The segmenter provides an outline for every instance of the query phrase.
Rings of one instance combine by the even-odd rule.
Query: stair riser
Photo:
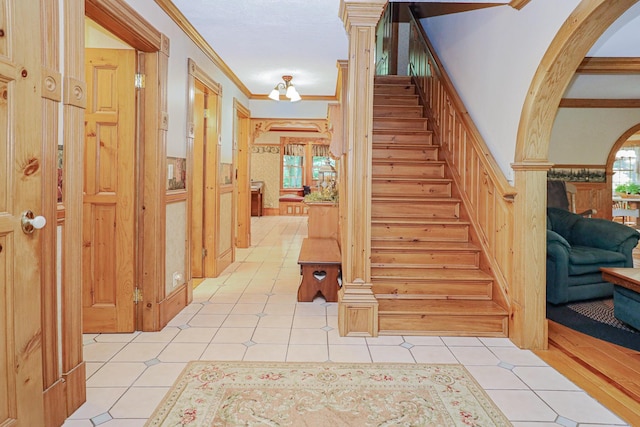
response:
[[[387,315],[380,313],[379,318],[379,335],[409,335],[472,336],[503,337],[508,336],[508,322],[506,316],[456,315],[414,315],[410,314],[402,315]]]
[[[372,158],[375,160],[383,159],[388,160],[414,160],[437,161],[439,151],[438,147],[433,146],[420,149],[398,148],[383,148],[374,144]]]
[[[426,163],[422,165],[418,164],[384,164],[374,163],[372,167],[373,176],[407,177],[420,178],[444,178],[444,165],[440,164],[428,164]]]
[[[390,118],[375,118],[373,121],[373,130],[382,129],[397,129],[405,131],[408,130],[427,130],[427,119],[425,118],[404,119]]]
[[[449,202],[445,203],[441,202],[430,204],[427,202],[406,202],[398,201],[390,202],[373,200],[372,203],[372,218],[379,218],[390,217],[397,216],[400,212],[402,216],[416,218],[459,218],[460,214],[460,206],[459,202]]]
[[[435,182],[405,181],[397,182],[393,181],[389,182],[374,179],[372,183],[372,193],[373,197],[386,196],[392,196],[403,195],[409,197],[415,197],[419,196],[428,197],[451,197],[451,182]]]
[[[391,107],[393,106],[374,106],[373,112],[374,118],[385,117],[410,118],[417,118],[422,117],[422,107],[418,106],[407,107],[403,106]]]
[[[455,251],[451,250],[445,251],[432,250],[428,251],[425,250],[412,252],[408,250],[402,252],[385,250],[379,250],[373,249],[371,254],[372,274],[374,269],[377,271],[385,271],[385,267],[376,264],[385,264],[389,265],[398,264],[405,264],[418,265],[424,268],[463,268],[476,269],[479,265],[479,256],[477,252],[465,251]],[[386,276],[383,272],[379,275]]]
[[[374,81],[375,84],[391,84],[408,85],[412,84],[411,77],[407,76],[398,76],[393,75],[389,76],[375,76]]]
[[[417,95],[411,96],[399,96],[390,94],[386,94],[380,95],[376,94],[374,97],[374,105],[397,105],[406,106],[415,105],[419,105],[419,98]]]
[[[415,239],[427,241],[433,241],[468,242],[468,226],[465,224],[432,224],[412,225],[386,224],[373,223],[371,229],[372,237],[377,238],[393,238],[411,241]],[[418,273],[417,269],[411,269]]]
[[[431,145],[432,137],[432,133],[401,134],[387,133],[373,132],[373,144],[412,144]],[[436,148],[436,146],[432,146]]]
[[[455,282],[437,283],[426,283],[401,281],[390,283],[390,279],[385,279],[385,283],[376,283],[376,278],[372,270],[372,289],[375,295],[383,294],[388,295],[396,295],[400,297],[408,297],[439,299],[462,299],[485,300],[491,300],[492,296],[492,285],[485,283]],[[384,274],[384,270],[380,273]]]
[[[377,94],[405,95],[411,95],[415,94],[415,87],[412,85],[404,85],[392,84],[388,85],[384,84],[374,84],[374,92]]]

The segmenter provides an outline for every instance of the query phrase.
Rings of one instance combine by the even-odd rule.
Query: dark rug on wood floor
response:
[[[567,304],[556,306],[547,302],[547,318],[565,326],[593,337],[619,345],[633,350],[640,351],[640,332],[632,327],[621,322],[614,317],[613,310],[613,299],[601,299]]]

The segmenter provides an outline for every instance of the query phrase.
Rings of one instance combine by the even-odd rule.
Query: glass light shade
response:
[[[301,100],[301,97],[295,89],[292,92],[291,96],[289,96],[291,102],[296,102]]]
[[[279,101],[280,97],[279,89],[275,88],[269,93],[268,98],[273,99],[271,100]]]
[[[292,85],[287,86],[286,95],[287,98],[291,98],[296,95],[297,95],[297,92],[294,86]]]

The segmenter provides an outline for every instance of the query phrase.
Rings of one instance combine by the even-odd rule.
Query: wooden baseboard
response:
[[[77,410],[86,400],[86,367],[85,362],[81,362],[69,372],[63,374],[63,378],[66,382],[66,403],[67,417]]]
[[[263,216],[276,216],[280,215],[279,210],[279,208],[263,208]]]
[[[183,309],[186,307],[188,298],[188,284],[185,283],[177,288],[169,297],[159,303],[158,305],[160,316],[160,320],[159,331],[174,317]]]
[[[68,416],[67,411],[66,382],[61,378],[43,392],[45,427],[58,427],[62,425]]]

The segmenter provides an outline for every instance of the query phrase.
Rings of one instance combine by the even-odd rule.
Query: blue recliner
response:
[[[640,232],[627,226],[603,219],[587,218],[558,208],[547,208],[547,270],[546,274],[547,286],[547,301],[557,304],[610,296],[613,294],[613,284],[602,280],[600,267],[633,267],[632,252],[640,238]]]

